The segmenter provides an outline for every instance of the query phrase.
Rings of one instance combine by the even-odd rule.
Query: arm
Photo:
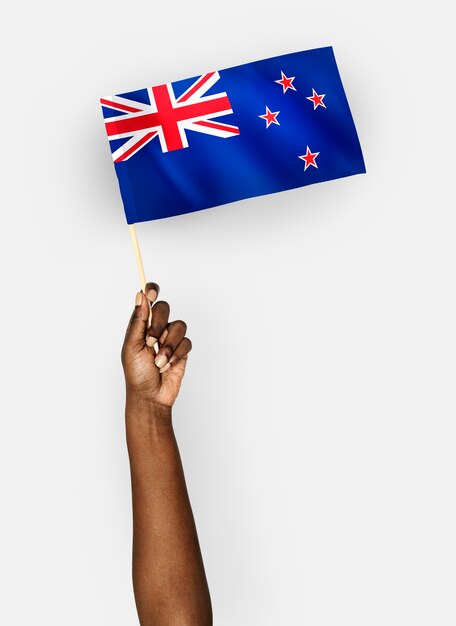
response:
[[[194,520],[186,487],[183,469],[172,425],[172,406],[178,394],[191,345],[190,340],[185,337],[186,325],[181,321],[168,323],[169,305],[165,302],[157,302],[152,309],[152,322],[148,329],[149,301],[153,302],[158,293],[158,286],[150,283],[146,288],[147,298],[141,291],[137,296],[136,305],[128,327],[122,351],[122,359],[126,382],[126,425],[127,443],[130,461],[133,505],[133,583],[138,613],[141,626],[212,626],[211,603]],[[160,349],[156,356],[153,346],[158,337]]]

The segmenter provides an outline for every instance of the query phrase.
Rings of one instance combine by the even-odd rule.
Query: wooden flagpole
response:
[[[129,228],[133,246],[137,265],[140,277],[140,280],[143,293],[145,294],[146,280],[141,254],[137,237],[135,226],[135,224],[129,224]]]
[[[145,295],[146,281],[147,283],[143,264],[140,250],[135,227],[135,223],[129,224],[129,228],[131,237],[140,279],[142,290]],[[150,307],[148,323],[148,326],[150,326],[152,314],[152,307]],[[155,354],[159,349],[158,340],[154,345]]]

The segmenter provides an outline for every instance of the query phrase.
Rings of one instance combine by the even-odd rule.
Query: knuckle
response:
[[[193,348],[191,340],[187,337],[185,337],[183,341],[185,349],[188,352]]]
[[[185,334],[187,330],[187,324],[182,320],[177,320],[173,322],[174,327]]]
[[[172,356],[173,352],[173,350],[172,346],[171,346],[167,344],[167,345],[162,346],[161,351],[163,353],[165,353],[168,359]]]
[[[167,310],[168,308],[168,311],[170,307],[168,302],[163,300],[160,300],[155,303],[154,308],[157,308]]]

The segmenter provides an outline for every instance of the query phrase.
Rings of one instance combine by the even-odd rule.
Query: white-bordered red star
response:
[[[266,110],[265,114],[257,116],[266,120],[266,128],[268,128],[272,122],[273,123],[279,125],[281,124],[277,121],[277,117],[280,112],[280,111],[275,112],[271,112],[267,106],[266,105]]]
[[[313,102],[314,106],[314,110],[319,106],[321,106],[326,109],[326,106],[323,101],[323,97],[324,98],[326,94],[317,94],[317,92],[312,87],[312,96],[305,98]]]
[[[288,77],[283,73],[285,72],[281,71],[281,79],[277,80],[274,81],[282,86],[283,88],[283,93],[286,93],[287,90],[290,89],[297,91],[293,84],[292,84],[295,77]]]
[[[309,166],[312,166],[318,169],[318,167],[316,163],[316,159],[320,152],[312,153],[309,148],[309,146],[307,146],[306,154],[304,155],[297,157],[305,162],[304,171],[306,171]]]

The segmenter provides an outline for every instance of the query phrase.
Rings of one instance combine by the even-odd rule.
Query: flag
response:
[[[256,196],[273,193],[365,172],[363,157],[355,126],[341,80],[332,47],[323,48],[288,54],[207,73],[192,78],[145,88],[101,99],[104,120],[128,224],[183,214]]]

